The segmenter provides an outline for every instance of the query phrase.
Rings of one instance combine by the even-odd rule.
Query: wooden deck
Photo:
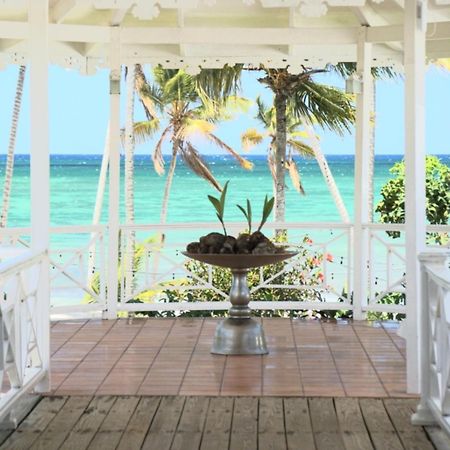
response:
[[[217,321],[211,318],[175,319],[142,319],[107,321],[67,321],[54,323],[51,332],[52,355],[51,366],[52,392],[56,395],[168,395],[255,396],[407,397],[406,383],[405,341],[397,335],[397,323],[301,320],[264,318],[263,322],[270,354],[263,356],[223,356],[210,354],[210,349]]]
[[[104,450],[119,449],[124,450],[143,449],[163,450],[167,449],[236,450],[254,449],[355,450],[377,449],[382,450],[425,450],[444,447],[433,445],[430,438],[437,442],[443,435],[438,429],[425,429],[410,425],[410,416],[417,401],[410,399],[336,398],[316,397],[310,398],[288,397],[245,397],[167,396],[161,397],[115,396],[54,396],[44,398],[15,431],[3,432],[1,449],[10,450],[41,449]]]

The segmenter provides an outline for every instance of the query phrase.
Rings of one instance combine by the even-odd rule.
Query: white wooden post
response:
[[[29,0],[28,5],[30,68],[30,184],[31,206],[31,249],[37,251],[48,251],[49,245],[50,210],[50,176],[49,143],[48,96],[48,0]],[[37,385],[37,390],[42,392],[50,390],[50,324],[49,320],[50,306],[50,290],[49,267],[48,259],[46,258],[41,268],[39,289],[37,295],[37,339],[43,366],[47,371],[47,376]]]
[[[361,92],[356,94],[355,174],[354,215],[353,247],[354,251],[353,267],[354,271],[353,302],[353,316],[356,321],[365,318],[361,307],[367,303],[369,282],[368,275],[368,230],[362,226],[370,221],[369,200],[370,184],[369,173],[370,121],[373,80],[371,73],[372,44],[366,42],[367,27],[362,27],[359,33],[357,48],[357,73],[361,81]]]
[[[120,55],[120,27],[111,27],[110,56],[110,135],[109,140],[110,144],[109,165],[109,194],[108,263],[106,309],[103,316],[108,319],[115,319],[117,314],[118,290],[119,244],[120,210],[120,80],[121,76]]]
[[[425,66],[426,0],[409,0],[405,5],[404,36],[405,99],[405,224],[406,246],[406,293],[407,315],[407,390],[411,393],[418,393],[420,389],[420,376],[419,369],[421,336],[420,329],[420,316],[419,299],[421,288],[420,266],[418,256],[425,248],[426,227],[425,188],[425,86],[424,82]]]

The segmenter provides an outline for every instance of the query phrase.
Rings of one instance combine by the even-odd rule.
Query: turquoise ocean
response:
[[[86,225],[91,224],[101,164],[102,155],[51,155],[51,223],[56,226],[69,225]],[[272,185],[266,157],[262,155],[246,156],[255,164],[252,171],[243,170],[230,156],[206,156],[209,167],[221,184],[230,180],[226,219],[230,221],[240,221],[244,219],[235,205],[249,198],[258,212],[266,194],[271,195]],[[316,161],[299,159],[298,164],[306,193],[304,197],[295,191],[287,177],[286,216],[287,221],[324,222],[339,222],[340,218]],[[168,223],[215,221],[215,215],[207,199],[207,195],[216,192],[206,181],[195,176],[180,159],[177,166],[169,203]],[[135,207],[136,223],[158,223],[165,181],[165,176],[159,176],[154,172],[151,160],[147,155],[136,155],[135,160]],[[16,155],[8,227],[26,227],[30,225],[29,155]],[[328,162],[350,215],[353,215],[354,175],[354,157],[350,155],[327,156]],[[396,155],[376,156],[375,167],[375,204],[380,197],[380,188],[390,177],[389,168],[403,157]],[[5,154],[0,159],[0,183],[4,182]],[[107,189],[103,206],[102,223],[107,223]],[[450,155],[440,156],[443,162],[450,164]],[[122,191],[121,216],[124,221],[123,195]],[[123,158],[121,187],[123,187]]]

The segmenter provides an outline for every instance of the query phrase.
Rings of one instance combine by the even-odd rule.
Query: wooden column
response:
[[[50,172],[49,149],[49,117],[48,82],[48,0],[29,0],[28,7],[30,66],[30,185],[31,207],[31,247],[33,251],[44,251],[48,252],[50,231]],[[50,361],[50,329],[49,325],[50,301],[50,290],[49,265],[47,257],[41,266],[39,287],[37,294],[37,314],[36,323],[38,344],[43,366],[47,371],[48,375],[37,387],[39,391],[44,392],[50,389],[49,371]]]
[[[409,393],[418,393],[420,389],[419,363],[420,359],[420,307],[419,303],[421,288],[420,266],[418,256],[425,248],[426,228],[425,167],[425,58],[426,8],[427,4],[425,0],[408,0],[405,4],[404,37],[405,100],[405,207],[406,251],[406,292],[407,314],[407,388]]]
[[[109,211],[108,234],[108,266],[107,283],[106,310],[104,313],[104,318],[111,319],[115,319],[117,314],[118,290],[119,244],[120,212],[120,82],[121,76],[120,53],[120,27],[111,27],[110,55],[110,112],[109,143],[110,147],[109,154]]]
[[[353,249],[354,253],[353,264],[354,273],[353,300],[354,307],[353,312],[354,319],[361,320],[366,316],[362,311],[362,307],[367,304],[369,279],[368,278],[368,248],[369,244],[368,231],[363,225],[370,222],[369,197],[370,187],[369,170],[370,124],[371,104],[373,85],[373,79],[371,75],[372,44],[366,42],[367,27],[362,27],[359,34],[357,49],[357,74],[361,81],[360,93],[356,95],[355,175],[354,214]]]

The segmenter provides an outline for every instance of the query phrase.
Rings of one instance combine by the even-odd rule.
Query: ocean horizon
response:
[[[102,155],[97,154],[52,154],[50,158],[51,170],[51,225],[75,225],[92,223],[92,219],[101,165]],[[225,220],[232,221],[245,220],[235,205],[244,203],[248,197],[257,212],[262,204],[265,195],[272,195],[272,182],[265,155],[243,155],[255,164],[252,171],[245,171],[230,155],[206,155],[205,159],[214,175],[222,185],[230,179]],[[306,195],[302,196],[294,189],[287,175],[286,179],[286,220],[303,222],[340,222],[340,217],[316,161],[297,157],[296,161],[299,168]],[[169,200],[168,223],[214,221],[216,217],[207,198],[208,193],[214,195],[218,192],[204,180],[196,176],[179,157]],[[135,223],[158,223],[166,176],[159,176],[155,173],[150,155],[135,155]],[[28,227],[30,222],[29,154],[16,154],[8,224],[12,227]],[[354,176],[354,155],[328,155],[327,160],[350,216],[353,214]],[[395,162],[401,161],[403,155],[376,155],[374,181],[375,205],[380,198],[380,188],[391,176],[389,170]],[[121,185],[121,216],[124,221],[123,165],[124,159],[122,154],[121,161],[122,174]],[[108,188],[106,189],[101,222],[107,223]],[[0,155],[0,182],[3,183],[6,155]],[[450,165],[450,155],[438,155],[444,163]],[[169,161],[169,156],[165,155],[165,162]]]

